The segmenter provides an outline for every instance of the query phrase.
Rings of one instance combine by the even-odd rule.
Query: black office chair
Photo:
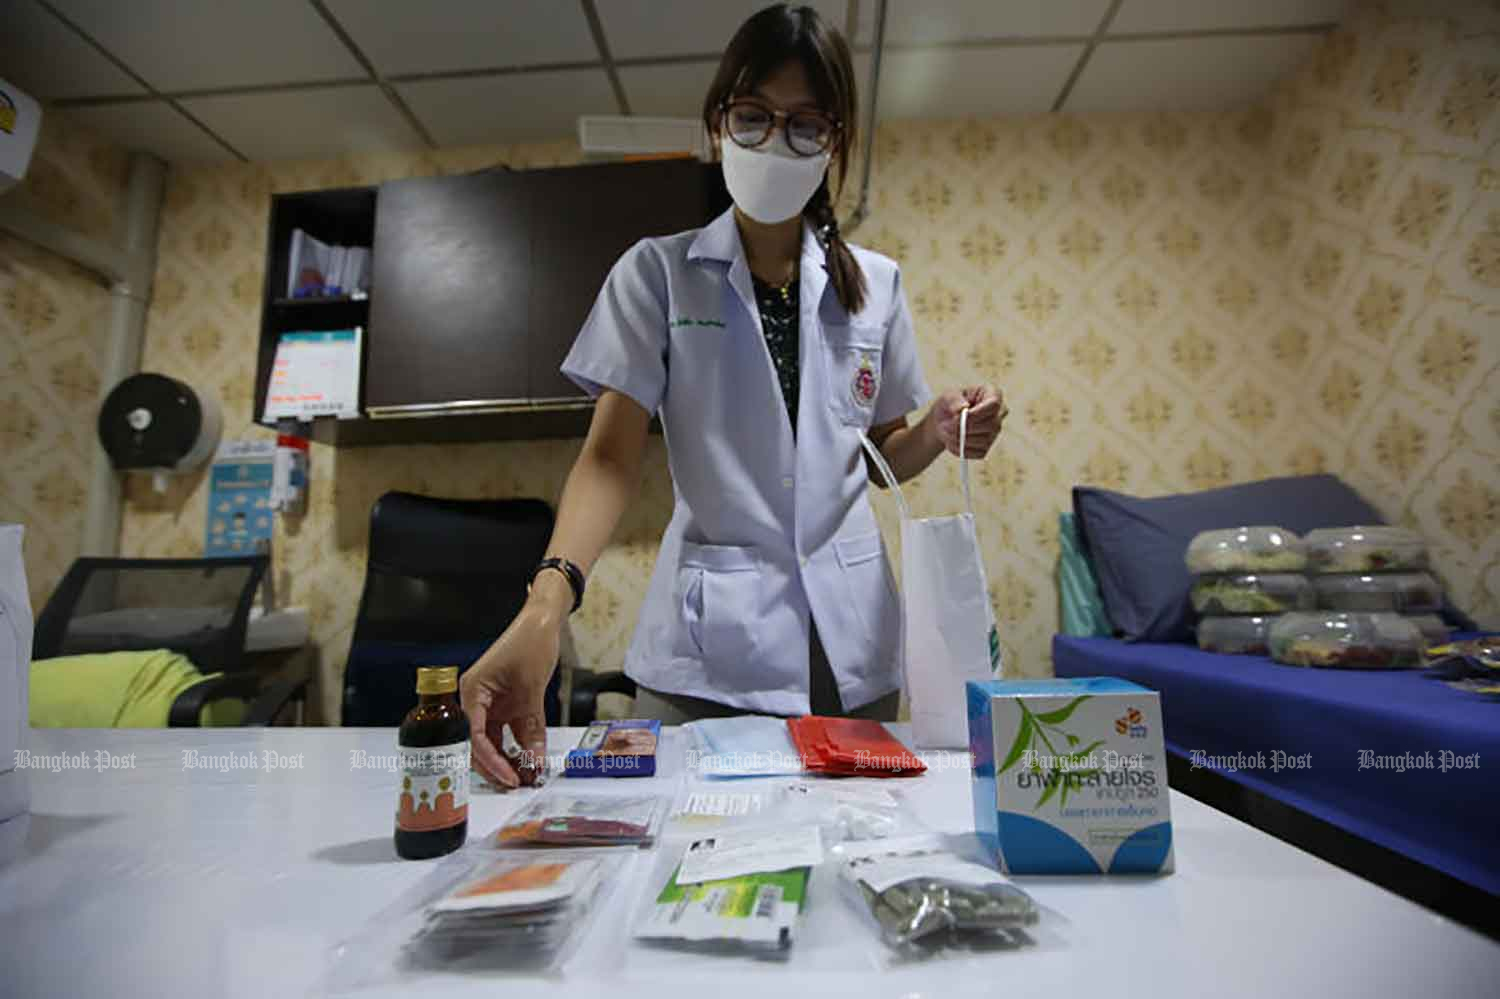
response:
[[[418,666],[453,665],[465,671],[498,637],[524,605],[530,572],[543,556],[554,524],[549,504],[535,499],[455,500],[388,491],[372,509],[366,576],[345,673],[341,723],[347,726],[397,726],[416,700],[415,676]],[[584,726],[594,719],[597,695],[607,691],[634,696],[635,685],[621,673],[599,674],[579,670],[573,680],[568,723]],[[545,694],[545,712],[548,725],[562,724],[560,671],[556,670]]]
[[[269,725],[287,706],[305,701],[307,677],[299,675],[268,682],[246,662],[244,647],[250,612],[258,588],[269,566],[267,555],[203,559],[77,558],[38,616],[34,632],[33,659],[98,653],[168,649],[186,656],[199,670],[223,674],[196,684],[177,697],[169,710],[169,727],[197,727],[202,707],[213,701],[235,697],[249,704],[243,725]]]

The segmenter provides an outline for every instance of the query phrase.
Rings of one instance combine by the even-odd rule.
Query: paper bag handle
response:
[[[892,469],[884,456],[864,432],[860,433],[861,444],[875,466],[886,485],[896,497],[902,517],[911,518],[910,509]],[[969,462],[966,456],[968,405],[960,411],[959,424],[959,445],[961,481],[966,511],[973,516],[969,469]]]
[[[970,487],[969,464],[966,451],[967,423],[969,408],[966,404],[959,415],[959,448],[961,481],[966,510],[972,518],[973,510]]]
[[[862,446],[887,486],[896,497],[902,517],[907,519],[911,517],[910,509],[891,468],[884,456],[863,431],[860,432],[860,438]]]

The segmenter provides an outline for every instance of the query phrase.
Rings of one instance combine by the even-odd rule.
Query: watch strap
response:
[[[559,571],[566,577],[574,595],[574,601],[569,613],[576,612],[582,604],[585,587],[585,578],[581,569],[574,563],[564,558],[550,557],[541,560],[533,570],[528,581],[529,585],[533,583],[538,574],[545,570],[551,569]]]

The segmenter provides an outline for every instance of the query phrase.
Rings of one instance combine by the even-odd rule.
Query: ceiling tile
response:
[[[1056,36],[1088,36],[1094,33],[1108,8],[1109,0],[917,0],[890,0],[887,14],[886,37],[888,45],[919,45],[966,40],[1018,37]],[[874,19],[878,0],[862,0],[859,7],[859,25],[856,35],[856,45],[865,46],[872,44]]]
[[[618,73],[632,112],[641,115],[687,117],[695,118],[700,115],[704,98],[717,68],[717,62],[694,62],[646,66],[620,67]]]
[[[397,84],[398,91],[441,146],[560,139],[577,135],[577,116],[587,114],[619,114],[619,107],[603,69],[549,71]]]
[[[253,3],[191,0],[51,0],[61,12],[159,91],[172,92],[285,82],[356,78],[366,75],[348,50],[306,0],[257,0]]]
[[[182,100],[183,106],[252,161],[327,158],[343,155],[421,148],[420,137],[378,87],[371,84],[345,87],[325,87],[300,91],[217,96]]]
[[[946,118],[1041,112],[1048,111],[1081,54],[1082,44],[1063,45],[888,51],[882,60],[878,102],[879,120],[914,118]],[[869,79],[869,56],[856,56],[856,73],[862,92]]]
[[[146,90],[33,0],[8,0],[0,33],[0,74],[34,97],[43,100],[90,96],[122,96],[143,94]]]
[[[161,100],[65,109],[56,113],[60,118],[98,133],[123,148],[149,152],[171,163],[218,161],[231,161],[235,158],[190,120]]]
[[[1161,32],[1279,26],[1337,22],[1352,5],[1352,0],[1256,0],[1252,4],[1241,0],[1125,0],[1111,25],[1111,33]]]
[[[440,3],[414,3],[409,0],[328,0],[328,7],[380,73],[387,76],[566,62],[597,62],[599,56],[580,3],[551,0],[444,0]]]
[[[1227,37],[1180,40],[1108,42],[1098,45],[1065,106],[1065,110],[1079,112],[1156,109],[1167,110],[1207,110],[1239,107],[1263,97],[1277,80],[1293,71],[1309,57],[1321,39],[1315,35],[1284,35],[1259,37]]]
[[[721,53],[741,24],[750,16],[767,5],[764,0],[596,0],[596,6],[612,57],[618,60],[658,56]],[[827,20],[843,30],[847,13],[846,0],[806,0]]]

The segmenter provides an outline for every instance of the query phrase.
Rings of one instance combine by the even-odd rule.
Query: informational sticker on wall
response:
[[[278,343],[269,382],[263,419],[267,422],[285,418],[306,421],[318,416],[357,417],[362,330],[357,327],[352,329],[282,333]]]
[[[210,486],[205,539],[205,557],[221,557],[256,554],[268,546],[273,532],[273,511],[270,503],[276,445],[274,440],[226,441],[219,446],[210,473]]]

